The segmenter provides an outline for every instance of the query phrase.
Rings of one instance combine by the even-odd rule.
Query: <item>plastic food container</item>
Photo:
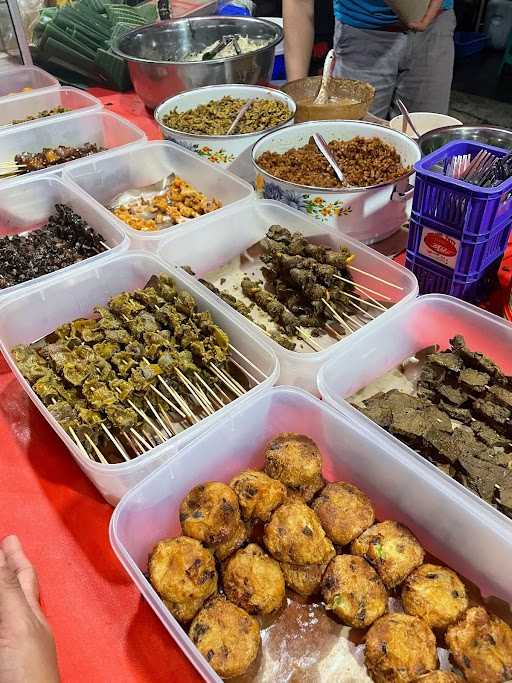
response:
[[[221,167],[227,167],[243,152],[267,133],[293,124],[296,107],[294,100],[286,94],[278,90],[255,86],[233,85],[219,85],[215,86],[207,86],[176,95],[165,101],[155,110],[154,116],[165,139],[175,142],[192,151],[208,161]],[[187,133],[168,127],[162,119],[171,111],[176,109],[180,112],[189,110],[212,101],[218,101],[227,96],[247,100],[252,99],[275,100],[287,106],[289,110],[289,116],[288,120],[274,127],[252,133],[213,136],[207,135],[198,135]]]
[[[139,129],[125,119],[112,113],[101,111],[90,111],[66,116],[58,119],[44,119],[11,129],[0,130],[0,162],[13,161],[16,154],[24,152],[32,153],[41,151],[44,147],[55,148],[62,145],[75,147],[89,143],[94,143],[108,150],[115,148],[142,142],[146,139],[146,135]],[[77,162],[71,161],[59,165],[33,172],[22,177],[52,173],[60,174],[65,167]],[[0,179],[1,182],[12,178]]]
[[[35,115],[44,110],[50,110],[58,107],[62,107],[71,111],[53,116],[66,116],[78,110],[100,110],[104,105],[96,98],[81,90],[73,88],[59,88],[54,90],[35,91],[2,99],[0,110],[0,130],[5,126],[9,126],[13,120],[22,120],[29,116]],[[17,124],[16,128],[21,125],[27,124]],[[35,123],[31,121],[27,123]]]
[[[115,196],[131,188],[139,188],[155,183],[174,172],[209,197],[219,199],[224,206],[248,200],[253,194],[253,189],[249,184],[235,176],[211,165],[200,159],[194,154],[172,143],[164,141],[154,141],[132,148],[113,151],[100,157],[87,158],[76,162],[65,173],[66,177],[78,185],[91,197],[104,206],[108,206]],[[120,219],[114,218],[128,235],[133,243],[141,248],[154,249],[166,238],[189,230],[192,225],[197,226],[202,225],[206,219],[224,210],[220,209],[215,212],[178,225],[153,232],[143,232],[133,229]]]
[[[387,438],[410,461],[419,462],[439,480],[439,485],[448,485],[455,489],[458,495],[465,497],[484,516],[493,517],[512,528],[511,522],[501,513],[443,472],[423,457],[369,419],[347,402],[348,398],[397,366],[420,350],[437,343],[443,348],[449,347],[449,339],[460,333],[464,337],[469,348],[489,355],[506,374],[512,374],[512,325],[489,313],[452,297],[441,295],[428,295],[420,297],[403,307],[398,308],[384,319],[380,327],[369,328],[357,339],[348,339],[320,370],[318,377],[318,386],[321,397],[362,427],[371,429],[376,440]]]
[[[46,89],[55,89],[59,88],[59,83],[57,79],[48,73],[39,68],[32,66],[18,66],[14,68],[2,71],[0,86],[0,98],[9,97],[13,95],[20,95],[33,90]],[[0,100],[3,106],[3,99]]]
[[[55,204],[60,203],[68,205],[102,236],[105,243],[111,249],[97,255],[43,276],[0,290],[0,300],[9,295],[30,287],[42,287],[50,279],[65,273],[71,273],[80,268],[92,266],[98,261],[114,256],[128,249],[129,240],[119,227],[116,220],[103,211],[93,203],[77,188],[66,183],[54,176],[39,176],[0,185],[0,237],[36,230],[46,223],[51,214],[55,212]]]
[[[185,233],[176,234],[160,245],[159,254],[165,261],[181,266],[189,265],[199,278],[225,264],[265,237],[270,226],[278,223],[294,232],[300,231],[307,237],[314,237],[316,242],[335,248],[345,245],[356,257],[354,263],[360,268],[401,287],[402,291],[385,285],[356,272],[352,272],[354,280],[386,295],[399,307],[417,295],[417,283],[411,273],[391,260],[343,234],[308,218],[301,213],[274,201],[260,200],[248,204],[229,208],[221,215],[211,217],[203,226],[193,226]],[[263,331],[240,314],[235,312],[238,318],[251,335],[266,341],[279,358],[281,371],[278,383],[298,386],[316,394],[316,375],[322,365],[346,340],[339,341],[323,351],[306,353],[287,350],[265,335]],[[380,320],[390,315],[388,310],[373,321],[369,321],[368,325],[380,330]],[[365,327],[352,334],[350,338],[358,339]],[[230,310],[229,306],[216,297],[219,304]]]
[[[0,349],[18,380],[42,414],[67,446],[77,463],[110,504],[116,504],[122,495],[193,438],[197,436],[251,395],[270,387],[278,377],[278,365],[275,355],[264,343],[250,337],[234,316],[222,309],[192,281],[185,279],[179,270],[165,264],[154,256],[141,252],[131,251],[50,280],[15,297],[10,297],[0,304]],[[209,310],[215,320],[229,335],[234,346],[265,374],[266,378],[242,397],[163,444],[128,462],[106,465],[84,458],[70,437],[50,415],[17,368],[9,350],[18,344],[26,344],[41,338],[64,322],[90,315],[95,305],[103,305],[115,294],[143,286],[151,276],[162,272],[170,273],[181,289],[188,291],[193,295],[201,308]]]
[[[276,199],[305,213],[356,239],[368,244],[382,240],[396,232],[408,218],[412,193],[408,178],[413,174],[412,165],[422,157],[417,143],[404,134],[379,125],[358,121],[309,121],[265,135],[253,146],[252,157],[256,175],[256,189],[267,199]],[[370,187],[340,189],[311,187],[281,180],[263,170],[258,164],[259,157],[266,151],[281,153],[306,145],[314,133],[320,133],[328,143],[333,140],[350,140],[357,136],[372,138],[376,137],[395,148],[401,157],[403,166],[411,166],[411,170],[399,179]]]
[[[160,468],[124,497],[112,516],[110,534],[112,546],[130,576],[165,627],[206,682],[213,683],[221,682],[172,616],[144,576],[148,555],[158,540],[179,534],[179,506],[182,499],[193,486],[211,480],[228,482],[232,476],[246,468],[263,467],[262,449],[270,439],[282,431],[293,431],[308,435],[316,441],[324,457],[324,475],[330,480],[343,480],[356,484],[372,498],[379,519],[393,518],[407,525],[429,552],[478,585],[484,595],[492,595],[511,602],[510,561],[512,554],[512,527],[488,514],[431,471],[406,455],[391,441],[369,430],[304,392],[288,387],[278,387],[247,401]]]

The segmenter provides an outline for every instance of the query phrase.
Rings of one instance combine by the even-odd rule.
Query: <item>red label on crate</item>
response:
[[[460,241],[450,237],[440,232],[424,229],[423,232],[419,250],[419,253],[432,259],[450,268],[454,268],[456,261],[460,245]]]

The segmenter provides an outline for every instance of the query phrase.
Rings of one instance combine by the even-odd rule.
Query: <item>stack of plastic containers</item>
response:
[[[38,90],[59,89],[59,83],[57,79],[41,69],[33,66],[16,66],[15,68],[2,70],[0,81],[0,98],[9,97],[15,95]]]
[[[424,158],[415,165],[416,173],[415,187],[406,260],[406,266],[414,272],[419,282],[420,293],[437,293],[449,294],[475,303],[484,298],[496,284],[495,276],[505,249],[512,224],[512,177],[495,187],[482,187],[463,180],[443,175],[441,171],[435,171],[457,156],[470,154],[473,159],[481,150],[486,150],[500,158],[508,155],[508,150],[471,142],[451,142]]]

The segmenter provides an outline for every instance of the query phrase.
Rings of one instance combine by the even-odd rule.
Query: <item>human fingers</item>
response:
[[[20,623],[30,620],[31,610],[22,590],[16,575],[8,565],[7,559],[5,553],[0,546],[0,626],[6,626],[11,629]]]
[[[25,554],[17,536],[13,535],[9,535],[0,542],[0,547],[4,554],[7,566],[15,575],[27,602],[31,609],[39,618],[44,619],[39,602],[39,586],[36,571]]]

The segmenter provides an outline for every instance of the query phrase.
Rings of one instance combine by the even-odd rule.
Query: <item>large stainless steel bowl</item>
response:
[[[148,108],[153,109],[165,99],[184,91],[208,85],[223,84],[265,84],[270,78],[274,60],[275,47],[283,39],[283,32],[280,26],[260,18],[236,17],[195,17],[156,23],[135,29],[120,37],[113,45],[113,51],[127,61],[134,88]],[[211,45],[224,36],[238,34],[254,39],[264,39],[269,41],[267,45],[252,52],[227,58],[196,62],[182,61],[186,53],[199,51]]]
[[[430,154],[449,142],[458,141],[476,141],[493,146],[506,148],[512,150],[512,131],[493,126],[450,126],[437,129],[429,132],[421,136],[418,142],[423,156]]]

